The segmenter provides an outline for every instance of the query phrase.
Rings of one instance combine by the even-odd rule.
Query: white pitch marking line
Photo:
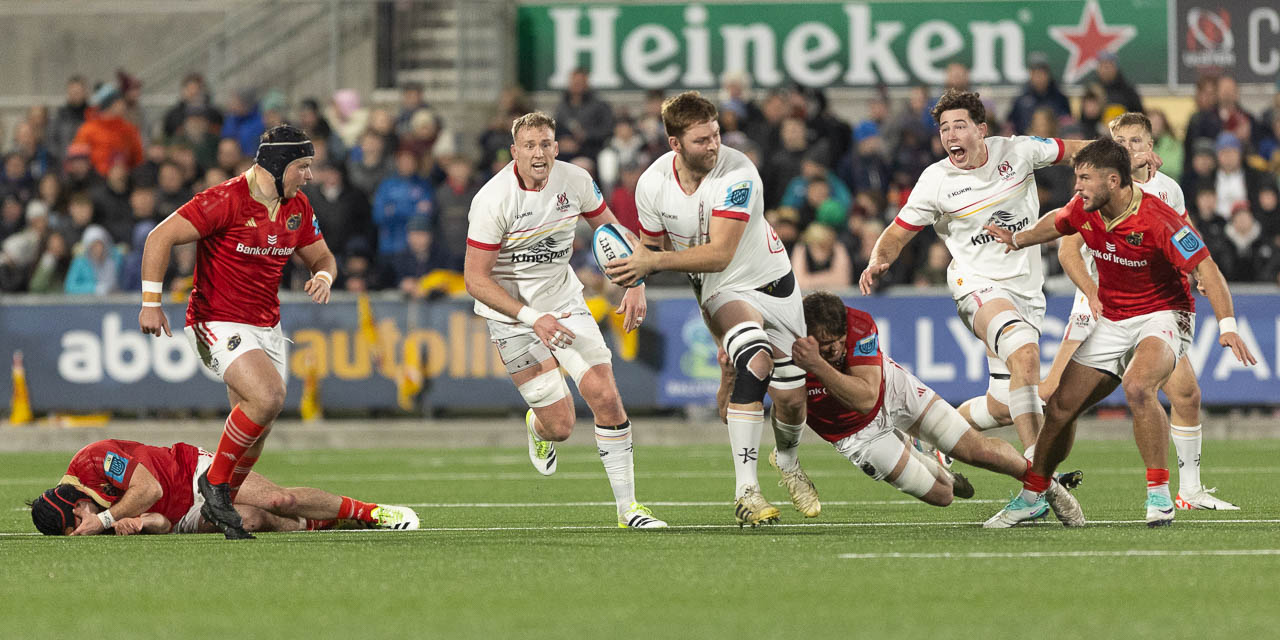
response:
[[[1280,549],[1237,549],[1215,550],[1158,550],[1131,549],[1116,551],[1099,550],[1087,551],[1004,552],[970,552],[906,553],[898,552],[876,553],[848,553],[836,555],[841,559],[867,560],[882,559],[1005,559],[1050,558],[1111,557],[1185,557],[1208,556],[1271,556],[1280,555]]]
[[[420,508],[535,508],[616,506],[614,502],[596,501],[598,502],[578,502],[510,503],[409,503],[402,506]],[[840,501],[822,500],[823,505],[836,506],[877,505],[906,505],[925,504],[918,500],[862,500]],[[644,501],[649,506],[688,507],[716,507],[730,504],[725,501]],[[986,504],[1007,503],[1007,500],[984,499],[964,500],[969,504],[977,503]]]

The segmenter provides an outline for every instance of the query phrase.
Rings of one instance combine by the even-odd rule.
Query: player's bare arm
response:
[[[148,290],[155,288],[155,283],[161,283],[167,270],[173,246],[194,242],[200,239],[200,233],[190,221],[175,212],[163,221],[148,234],[143,251],[141,279],[143,283],[143,306],[139,315],[139,325],[142,332],[159,337],[162,331],[166,336],[172,336],[169,324],[161,306],[162,291]]]
[[[1101,316],[1102,307],[1098,294],[1098,284],[1090,276],[1081,251],[1084,246],[1083,238],[1078,234],[1061,237],[1058,247],[1058,254],[1059,262],[1067,276],[1088,299],[1091,313],[1095,319]],[[1057,215],[1055,211],[1048,215]]]
[[[297,250],[297,254],[304,262],[312,276],[304,285],[304,291],[312,298],[313,302],[320,304],[327,304],[330,299],[332,283],[336,275],[337,267],[336,259],[329,249],[325,240],[321,239]]]
[[[1031,228],[1016,233],[990,224],[984,226],[984,230],[991,234],[997,241],[1006,246],[1006,252],[1023,249],[1034,245],[1047,243],[1064,236],[1055,226],[1056,213],[1051,213],[1041,217]]]
[[[497,261],[498,251],[478,248],[469,244],[466,251],[464,261],[464,282],[467,293],[475,299],[502,314],[525,321],[523,314],[533,321],[531,325],[539,339],[551,350],[564,346],[571,345],[576,335],[558,321],[567,317],[569,313],[555,314],[532,310],[525,312],[526,307],[500,286],[492,276],[492,271]]]
[[[872,250],[868,265],[859,278],[859,289],[863,295],[870,295],[874,289],[876,282],[891,266],[900,254],[902,250],[915,236],[919,232],[907,229],[897,224],[889,224],[877,240]]]
[[[108,510],[101,512],[108,515],[95,518],[84,518],[76,529],[69,535],[95,535],[105,530],[109,521],[135,517],[145,512],[164,496],[164,491],[160,483],[145,466],[139,464],[130,478],[129,484],[122,496]]]
[[[156,534],[168,534],[172,529],[172,523],[162,514],[151,512],[147,512],[138,516],[117,520],[113,528],[114,534],[119,535]]]
[[[1219,342],[1220,346],[1229,347],[1238,361],[1250,366],[1256,364],[1256,359],[1235,329],[1236,325],[1232,300],[1227,283],[1216,263],[1210,256],[1198,263],[1193,272],[1203,287],[1218,320],[1220,329]]]
[[[882,370],[880,365],[858,365],[849,367],[843,372],[833,366],[822,356],[821,347],[815,337],[807,336],[796,340],[792,348],[792,357],[795,364],[814,376],[826,386],[828,393],[843,405],[865,414],[873,409],[879,396]]]
[[[606,274],[615,282],[624,286],[657,271],[674,271],[688,273],[713,273],[723,271],[730,263],[737,249],[746,227],[746,222],[724,217],[713,217],[708,225],[708,242],[682,251],[669,251],[657,252],[649,250],[648,245],[637,245],[635,252],[627,258],[612,261],[606,265]]]

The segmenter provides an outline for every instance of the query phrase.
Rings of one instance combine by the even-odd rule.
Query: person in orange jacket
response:
[[[131,170],[139,165],[144,160],[140,131],[125,116],[128,107],[123,95],[114,85],[105,85],[93,95],[96,114],[89,116],[76,133],[73,143],[89,144],[91,161],[98,174],[105,176],[118,158],[122,158]]]

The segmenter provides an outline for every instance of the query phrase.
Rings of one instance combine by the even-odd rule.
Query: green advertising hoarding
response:
[[[598,89],[703,88],[717,86],[723,71],[745,70],[756,86],[777,86],[795,82],[810,86],[868,87],[878,85],[942,84],[947,64],[956,60],[969,66],[974,85],[1020,84],[1027,80],[1026,56],[1035,51],[1046,55],[1056,77],[1070,84],[1090,79],[1099,55],[1107,50],[1116,54],[1127,77],[1134,83],[1166,83],[1169,72],[1167,42],[1168,5],[1166,0],[1035,0],[935,1],[917,2],[634,4],[529,4],[518,8],[518,74],[524,87],[531,90],[563,89],[573,68],[589,68],[592,86]]]

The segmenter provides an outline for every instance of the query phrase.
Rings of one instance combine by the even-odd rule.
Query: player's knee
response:
[[[283,490],[278,491],[273,491],[268,497],[267,501],[269,510],[276,512],[290,513],[297,505],[297,501],[295,496],[290,492]]]
[[[1156,395],[1155,389],[1150,384],[1143,380],[1137,380],[1125,379],[1121,384],[1128,404],[1132,406],[1135,405],[1145,404],[1154,399]]]
[[[254,388],[246,399],[253,405],[256,415],[269,417],[268,422],[278,416],[284,407],[286,394],[283,383],[265,384]]]
[[[954,501],[954,495],[951,487],[940,482],[935,482],[934,488],[921,499],[932,506],[943,507],[949,506]]]
[[[1198,412],[1201,404],[1201,391],[1198,385],[1189,385],[1188,387],[1175,389],[1172,394],[1166,390],[1172,410],[1177,413],[1184,416],[1189,416]]]
[[[773,362],[767,334],[759,323],[749,321],[733,326],[726,334],[724,347],[735,369],[735,383],[729,401],[736,404],[749,404],[763,401],[771,378]]]
[[[243,528],[249,532],[254,532],[263,531],[266,526],[266,521],[265,514],[261,511],[257,509],[250,509],[240,512]]]

